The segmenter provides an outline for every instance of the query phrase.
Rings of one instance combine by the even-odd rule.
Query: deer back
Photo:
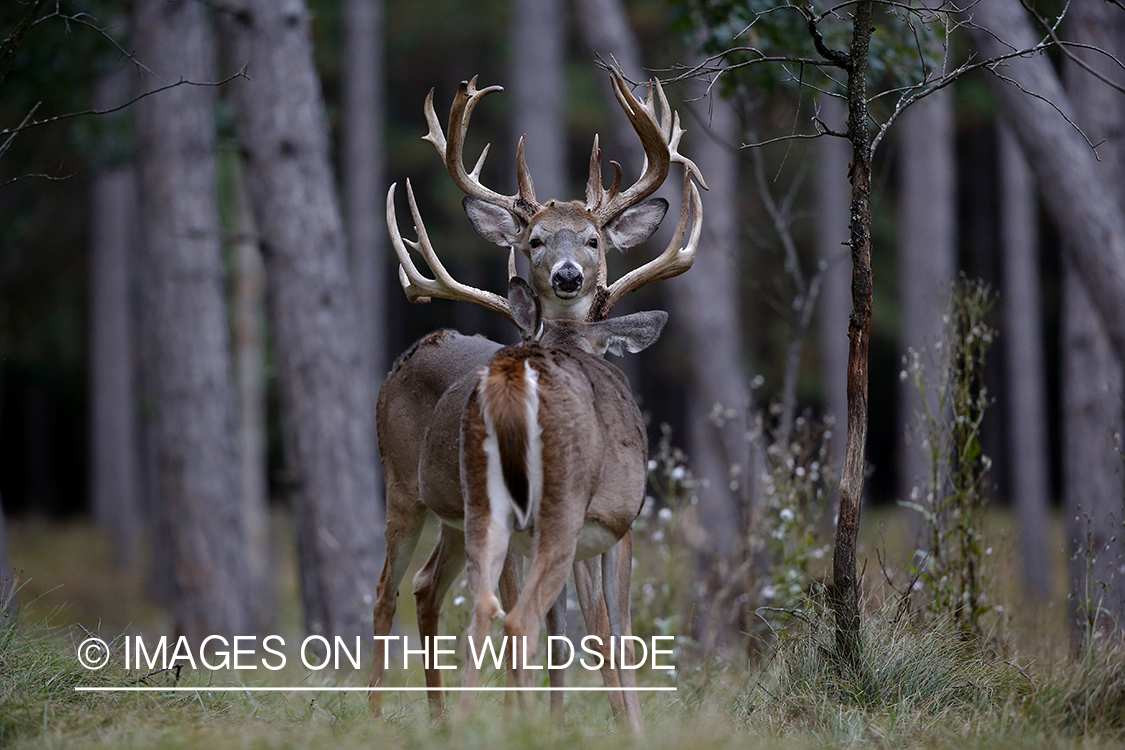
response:
[[[380,451],[387,485],[397,484],[409,490],[405,496],[416,497],[420,474],[423,470],[424,446],[427,432],[434,425],[451,424],[454,432],[449,462],[454,482],[459,482],[457,462],[460,416],[465,404],[463,397],[458,405],[453,398],[443,398],[462,380],[469,381],[503,345],[482,337],[464,335],[452,330],[438,330],[417,341],[395,364],[380,390],[377,405],[377,426]],[[422,476],[431,475],[438,481],[451,472],[436,469],[431,465]],[[457,517],[461,514],[460,488],[455,485],[453,491]]]

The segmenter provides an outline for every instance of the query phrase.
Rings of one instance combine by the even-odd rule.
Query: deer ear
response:
[[[622,251],[640,244],[650,238],[659,226],[665,216],[669,206],[668,202],[662,198],[651,198],[627,209],[604,227],[606,233],[613,246]]]
[[[657,341],[668,319],[668,314],[663,311],[645,311],[591,324],[598,327],[598,334],[595,338],[597,353],[602,354],[607,352],[622,357],[625,352],[636,353],[647,348]]]
[[[542,310],[539,298],[531,287],[521,277],[513,276],[509,283],[508,299],[511,315],[524,341],[537,341],[542,334]]]
[[[501,246],[510,247],[514,245],[526,227],[520,218],[502,206],[494,204],[473,196],[466,196],[461,203],[475,230],[483,237],[489,241]]]

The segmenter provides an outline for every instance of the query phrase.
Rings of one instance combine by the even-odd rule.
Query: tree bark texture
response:
[[[376,448],[371,392],[360,355],[356,309],[341,218],[335,196],[321,90],[313,60],[308,12],[302,0],[246,0],[225,14],[222,21],[232,67],[246,66],[251,79],[232,85],[247,190],[265,264],[269,320],[275,346],[287,476],[297,525],[302,599],[308,631],[348,637],[365,633],[383,549],[383,515],[377,493]]]
[[[996,69],[999,74],[1018,83],[1019,88],[996,76],[990,77],[993,92],[1030,165],[1045,204],[1064,239],[1064,252],[1081,279],[1119,360],[1125,360],[1125,277],[1125,219],[1113,188],[1101,170],[1090,145],[1051,105],[1020,90],[1019,86],[1047,100],[1069,116],[1075,112],[1047,56],[1041,55],[1009,59]],[[1012,49],[1030,48],[1038,41],[1027,16],[1018,0],[990,0],[972,5],[965,15],[979,28],[967,27],[972,42],[982,59],[1011,53]]]
[[[1005,408],[1007,415],[1012,501],[1017,511],[1025,590],[1037,599],[1046,600],[1050,594],[1050,557],[1043,552],[1048,549],[1048,524],[1050,493],[1046,368],[1043,340],[1039,264],[1038,210],[1034,179],[1014,136],[1001,124],[999,136],[1002,279],[1001,298],[1004,323],[1006,380],[1008,385]]]
[[[533,177],[538,200],[543,203],[552,198],[564,201],[579,197],[568,194],[567,165],[567,131],[563,103],[566,91],[565,60],[567,28],[566,17],[566,3],[561,0],[518,0],[514,4],[511,49],[511,73],[515,144],[521,135],[526,136],[526,161]]]
[[[852,188],[850,215],[850,237],[852,260],[852,311],[849,323],[849,350],[847,384],[848,406],[845,458],[840,481],[840,503],[833,557],[833,607],[836,620],[836,649],[847,662],[858,663],[860,643],[860,625],[856,555],[864,475],[868,418],[868,358],[872,311],[870,138],[865,76],[872,28],[872,1],[862,0],[856,4],[852,41],[847,57],[848,136],[853,148],[850,176]]]
[[[387,328],[386,298],[389,250],[384,222],[385,165],[384,125],[386,117],[386,81],[383,51],[383,0],[345,0],[345,39],[343,163],[346,213],[345,218],[356,304],[360,350],[374,394],[387,372]]]
[[[90,295],[90,419],[89,435],[91,497],[94,520],[112,537],[116,562],[123,566],[133,565],[140,528],[138,443],[133,350],[132,269],[136,261],[136,237],[137,209],[136,176],[132,163],[106,163],[95,175],[91,186]],[[119,67],[100,80],[95,93],[97,109],[110,109],[131,98],[131,68]]]
[[[934,346],[943,340],[943,320],[957,263],[956,151],[952,91],[945,88],[912,105],[898,122],[898,225],[899,297],[901,310],[900,353],[925,350],[927,366],[941,362]],[[899,500],[910,501],[915,488],[925,487],[928,463],[918,430],[918,416],[923,410],[921,397],[911,378],[899,381],[899,426],[902,437],[899,453]],[[930,412],[937,410],[936,393],[930,392]],[[914,523],[914,532],[920,532],[922,523]]]
[[[1104,324],[1097,316],[1091,299],[1076,273],[1073,262],[1063,263],[1063,434],[1064,496],[1069,534],[1076,548],[1071,565],[1072,602],[1081,605],[1092,598],[1110,617],[1100,616],[1098,626],[1111,630],[1125,613],[1125,492],[1122,482],[1125,465],[1115,449],[1125,431],[1122,359],[1114,355]],[[1099,161],[1094,165],[1120,215],[1125,215],[1125,141],[1125,97],[1071,61],[1064,64],[1065,81],[1077,123],[1098,146]],[[1072,40],[1120,55],[1125,49],[1125,12],[1109,4],[1088,2],[1072,4],[1068,30]],[[1102,55],[1075,48],[1075,55],[1110,80],[1121,79],[1120,68]],[[1074,258],[1073,237],[1062,238],[1068,257]],[[1081,620],[1088,612],[1077,613]]]
[[[850,190],[847,179],[849,157],[847,140],[824,136],[817,143],[817,167],[814,179],[817,255],[822,274],[819,308],[821,365],[824,388],[824,412],[835,419],[831,441],[832,454],[837,472],[842,464],[845,448],[847,404],[848,319],[851,309],[849,290],[849,254],[848,250]],[[839,99],[822,96],[820,117],[833,131],[842,132],[846,129],[846,107]]]
[[[244,605],[246,560],[238,485],[238,456],[234,433],[234,404],[215,188],[213,88],[181,86],[137,103],[136,130],[140,168],[139,184],[145,228],[145,276],[154,336],[154,400],[157,461],[156,492],[167,519],[176,589],[172,605],[177,631],[198,644],[205,636],[246,634],[249,615]],[[183,78],[204,82],[213,78],[212,41],[203,6],[189,0],[142,0],[134,5],[137,54],[159,78],[145,82],[149,87]]]

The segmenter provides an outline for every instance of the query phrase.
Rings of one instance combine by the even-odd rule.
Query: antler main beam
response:
[[[433,105],[434,89],[430,90],[425,102],[425,115],[430,131],[422,138],[434,146],[455,183],[466,194],[494,203],[503,205],[528,219],[543,207],[535,199],[533,182],[525,161],[524,148],[524,137],[520,138],[517,150],[517,172],[518,192],[513,195],[504,195],[487,188],[480,180],[480,173],[491,145],[486,145],[471,172],[466,171],[463,159],[465,140],[472,112],[476,105],[488,94],[504,90],[501,86],[491,86],[481,90],[476,88],[477,76],[460,84],[450,112],[447,131],[448,139],[442,129]]]
[[[400,282],[409,301],[416,303],[427,303],[434,297],[471,303],[495,312],[512,323],[512,319],[507,300],[493,293],[463,284],[455,280],[446,270],[431,245],[408,179],[407,184],[408,202],[418,239],[414,241],[403,238],[399,230],[394,202],[396,184],[392,184],[388,192],[386,214],[390,237],[400,263],[399,274]],[[421,255],[434,275],[433,279],[426,278],[419,272],[410,255],[409,248]],[[509,257],[509,268],[514,269],[514,257]]]
[[[659,256],[646,264],[627,273],[607,288],[603,286],[599,287],[596,298],[585,318],[589,321],[605,320],[615,304],[627,294],[648,284],[674,277],[687,271],[693,264],[702,229],[703,211],[701,197],[695,179],[699,171],[685,168],[683,197],[680,215],[676,230],[665,249]],[[690,222],[691,226],[690,236],[687,231]]]
[[[603,187],[601,173],[601,151],[596,137],[591,155],[586,206],[602,223],[610,221],[631,206],[640,202],[656,191],[668,176],[671,162],[680,163],[700,186],[707,189],[701,174],[695,164],[677,151],[684,131],[680,126],[678,113],[673,113],[658,79],[653,79],[644,103],[637,99],[628,88],[628,84],[618,68],[610,68],[612,88],[616,99],[629,119],[642,143],[645,153],[645,163],[639,180],[624,191],[620,191],[621,171],[618,162],[611,162],[616,173],[609,191]],[[657,101],[660,106],[660,116],[656,112]]]

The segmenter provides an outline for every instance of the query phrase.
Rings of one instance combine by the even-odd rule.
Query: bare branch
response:
[[[237,72],[219,81],[213,82],[198,82],[184,79],[143,93],[117,106],[105,109],[93,109],[63,114],[40,120],[25,120],[23,124],[14,128],[0,130],[0,136],[13,136],[25,130],[44,125],[81,116],[109,114],[126,108],[145,98],[164,91],[184,85],[210,87],[222,86],[237,78],[249,79],[245,66]]]

